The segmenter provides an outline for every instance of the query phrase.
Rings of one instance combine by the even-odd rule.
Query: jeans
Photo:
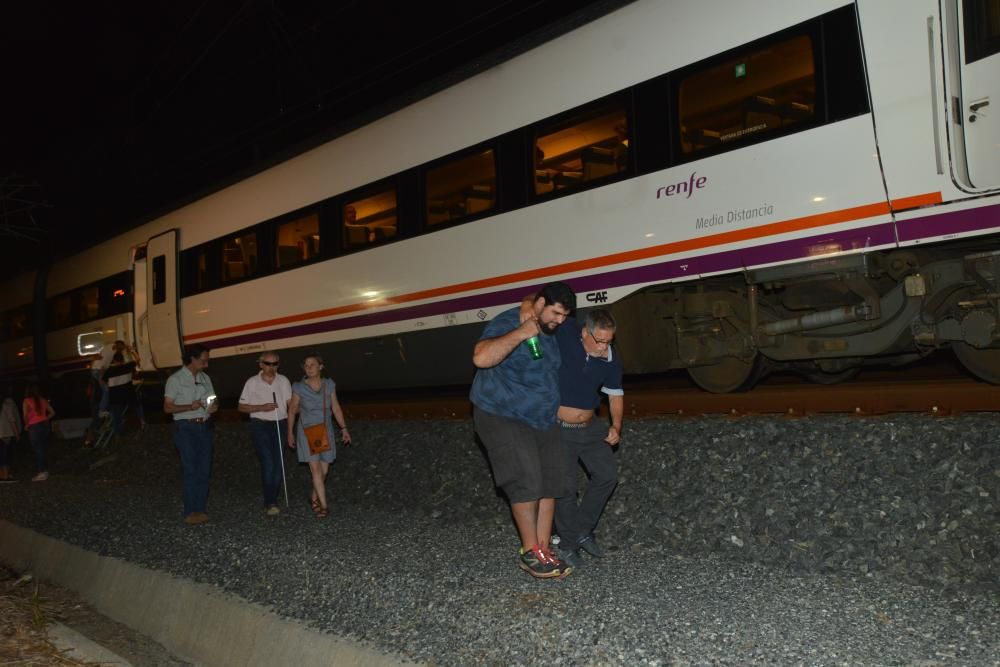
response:
[[[612,447],[604,440],[608,432],[608,424],[602,420],[596,419],[585,428],[577,429],[562,428],[562,438],[566,453],[567,487],[572,490],[570,495],[556,499],[556,512],[555,517],[556,531],[567,547],[571,548],[581,539],[589,535],[594,531],[606,504],[617,484],[617,464]],[[576,492],[579,472],[578,461],[582,462],[590,479],[579,503]]]
[[[110,412],[112,424],[112,430],[115,436],[122,434],[124,414],[127,404],[119,404],[115,403],[110,405]]]
[[[101,391],[101,395],[98,410],[98,415],[108,411],[109,403],[110,399],[109,388],[106,383],[102,382],[100,383]]]
[[[277,422],[258,419],[250,419],[251,432],[261,468],[261,480],[265,507],[277,505],[278,494],[282,483],[282,470],[283,442],[287,429],[287,420],[281,420]],[[282,436],[279,442],[279,432]]]
[[[50,422],[47,420],[42,422],[29,426],[28,430],[33,452],[34,451],[36,472],[40,473],[47,471],[46,458],[50,428]]]
[[[209,482],[213,453],[213,435],[208,422],[198,423],[191,420],[176,420],[174,424],[174,439],[182,462],[184,516],[197,512],[205,512],[209,488]]]

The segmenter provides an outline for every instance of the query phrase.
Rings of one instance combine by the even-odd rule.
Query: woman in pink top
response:
[[[25,397],[22,405],[24,422],[27,429],[35,456],[37,474],[31,481],[44,481],[48,479],[46,456],[51,419],[55,413],[47,399],[41,396],[38,386],[33,384],[26,388]]]

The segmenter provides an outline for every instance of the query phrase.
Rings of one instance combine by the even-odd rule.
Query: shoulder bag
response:
[[[321,387],[323,405],[322,420],[319,424],[308,426],[303,425],[303,429],[309,446],[310,455],[317,455],[330,450],[331,446],[328,437],[326,422],[326,384],[323,380]]]

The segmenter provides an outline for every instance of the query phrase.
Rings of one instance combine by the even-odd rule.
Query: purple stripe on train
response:
[[[939,238],[951,234],[956,234],[995,228],[1000,228],[1000,205],[989,206],[934,215],[910,220],[901,220],[896,223],[900,242],[917,241],[928,238]]]
[[[566,281],[577,293],[696,276],[700,274],[739,270],[745,267],[773,263],[834,252],[895,244],[892,224],[887,222],[869,227],[774,243],[756,247],[727,251],[652,265],[573,278]],[[470,310],[518,302],[532,287],[518,287],[499,291],[415,306],[240,335],[205,341],[209,346],[220,347],[240,345],[282,338],[288,338]]]

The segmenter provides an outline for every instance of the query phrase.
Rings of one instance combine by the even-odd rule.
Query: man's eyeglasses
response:
[[[260,363],[267,366],[278,366],[280,362],[274,361],[275,362],[269,361],[261,361]]]
[[[595,337],[593,333],[588,330],[587,332],[588,334],[596,344],[609,346],[613,342],[613,338],[606,340],[602,340]]]

